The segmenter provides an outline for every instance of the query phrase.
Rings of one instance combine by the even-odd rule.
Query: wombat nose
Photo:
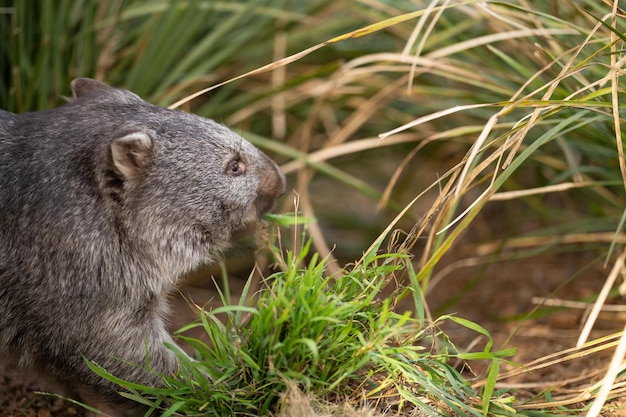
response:
[[[278,184],[275,190],[276,194],[276,198],[280,197],[281,196],[285,193],[286,189],[286,178],[284,174],[280,168],[276,167],[277,172],[279,177],[279,179],[277,182]]]
[[[273,161],[269,161],[268,167],[262,173],[263,177],[256,202],[257,214],[260,216],[270,211],[274,206],[277,199],[285,193],[286,187],[286,178],[284,174],[280,169]]]

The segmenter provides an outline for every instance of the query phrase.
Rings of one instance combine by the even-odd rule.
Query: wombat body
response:
[[[218,123],[186,113],[153,106],[132,93],[93,80],[79,79],[72,81],[73,98],[63,107],[43,112],[16,114],[0,111],[0,358],[7,358],[22,369],[33,370],[65,388],[65,392],[114,415],[132,415],[134,409],[117,393],[119,389],[95,375],[85,364],[84,357],[119,377],[146,384],[158,384],[161,379],[143,369],[148,351],[150,368],[156,373],[172,374],[177,368],[176,358],[163,344],[171,341],[163,323],[168,310],[167,298],[183,274],[216,258],[228,247],[232,237],[249,229],[260,215],[271,209],[285,188],[285,177],[270,159],[244,139]]]

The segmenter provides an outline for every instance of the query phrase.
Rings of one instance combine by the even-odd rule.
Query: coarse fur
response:
[[[147,103],[134,94],[87,78],[72,81],[73,98],[64,106],[49,111],[15,114],[0,110],[0,302],[0,355],[25,370],[34,370],[65,389],[66,394],[75,396],[113,415],[129,416],[141,410],[117,394],[120,388],[104,380],[88,369],[84,357],[121,378],[145,384],[159,384],[159,373],[170,374],[178,369],[175,356],[163,344],[172,341],[163,323],[168,311],[167,295],[175,289],[181,275],[218,257],[229,245],[233,236],[248,231],[260,215],[270,210],[285,188],[285,178],[274,162],[247,141],[219,123],[187,113],[161,108]],[[145,371],[146,350],[153,373]]]

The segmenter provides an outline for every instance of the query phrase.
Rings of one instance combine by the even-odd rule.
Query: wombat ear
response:
[[[115,139],[111,143],[111,150],[112,162],[116,169],[126,178],[130,178],[138,176],[143,172],[150,162],[151,151],[153,146],[152,140],[146,133],[137,131]]]
[[[95,80],[87,78],[76,78],[71,83],[71,87],[73,94],[74,98],[82,97],[97,92],[106,92],[114,89],[105,83]]]
[[[143,103],[143,100],[135,94],[129,91],[112,87],[103,82],[87,78],[76,78],[71,83],[71,88],[73,93],[73,97],[67,100],[71,101],[75,99],[90,96],[96,98],[101,101],[106,100],[129,104],[136,104]]]

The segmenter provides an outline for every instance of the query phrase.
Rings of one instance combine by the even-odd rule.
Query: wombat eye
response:
[[[230,162],[229,161],[226,172],[228,175],[234,176],[238,176],[244,174],[246,170],[246,164],[239,160],[234,160]]]

